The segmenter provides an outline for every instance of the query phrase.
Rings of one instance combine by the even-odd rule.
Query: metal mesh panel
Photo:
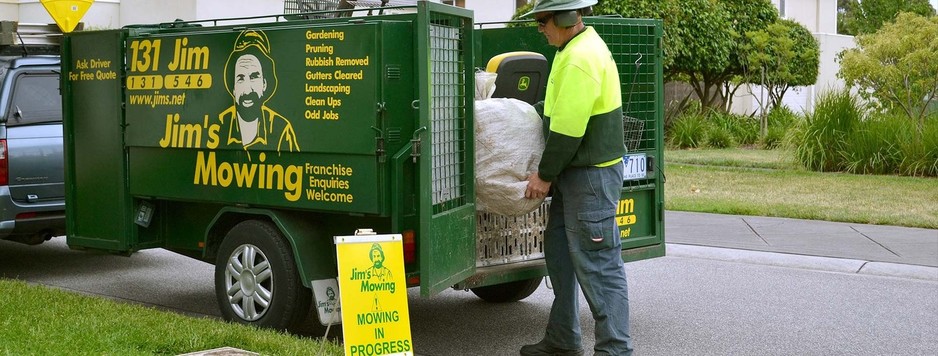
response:
[[[310,0],[284,0],[284,14],[294,14],[325,11],[348,10],[368,10],[378,8],[393,7],[416,6],[417,0]],[[339,16],[352,16],[354,11],[344,11],[344,14],[334,13],[323,13],[310,16],[312,18],[329,18]],[[369,10],[367,13],[361,12],[354,14],[355,16],[370,15],[375,14]]]
[[[516,217],[510,217],[483,212],[477,212],[476,235],[478,240],[477,247],[477,267],[544,258],[544,232],[546,228],[550,204],[549,197],[539,208],[528,214]]]
[[[332,11],[336,10],[340,0],[284,0],[284,13],[291,14],[321,11]]]
[[[465,177],[467,160],[466,141],[467,103],[465,99],[466,67],[463,61],[462,35],[461,20],[453,18],[448,21],[444,18],[434,18],[430,27],[430,46],[429,50],[431,65],[431,102],[430,113],[431,117],[432,153],[431,163],[432,201],[435,213],[466,204],[467,183],[473,183]]]
[[[629,153],[645,152],[652,156],[659,148],[656,142],[658,105],[656,63],[660,61],[658,43],[655,24],[649,22],[627,23],[607,21],[587,22],[603,37],[619,66],[620,80],[623,85],[622,95],[624,116],[623,127],[626,144]],[[625,183],[628,187],[653,183],[654,177],[648,179],[629,181]]]

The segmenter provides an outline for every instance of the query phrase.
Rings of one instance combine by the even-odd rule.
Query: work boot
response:
[[[523,346],[520,351],[520,355],[525,356],[580,356],[584,355],[583,349],[563,349],[549,345],[545,340],[542,340],[535,344]]]

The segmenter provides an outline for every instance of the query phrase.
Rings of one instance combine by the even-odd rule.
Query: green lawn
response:
[[[827,173],[806,171],[787,159],[787,152],[780,150],[771,151],[759,150],[734,149],[730,150],[670,150],[665,153],[667,183],[665,187],[665,208],[671,210],[782,217],[930,228],[938,228],[938,178],[927,178]]]
[[[665,150],[665,163],[678,163],[713,166],[740,167],[797,170],[803,170],[795,161],[792,154],[788,151],[782,150],[740,149],[692,149],[688,150]]]
[[[298,337],[269,330],[261,330],[242,325],[226,323],[212,319],[196,318],[131,304],[115,302],[104,298],[86,296],[41,286],[30,285],[20,281],[0,279],[0,290],[4,291],[0,306],[0,354],[19,355],[144,355],[159,354],[174,355],[223,347],[232,347],[268,355],[342,355],[342,348],[334,343]]]

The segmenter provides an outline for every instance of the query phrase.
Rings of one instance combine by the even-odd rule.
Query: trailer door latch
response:
[[[385,162],[385,139],[382,131],[378,128],[374,126],[371,126],[371,129],[375,131],[376,135],[375,139],[376,141],[376,154],[378,158],[379,162]]]
[[[427,130],[426,126],[424,126],[419,128],[414,132],[413,137],[411,141],[412,149],[411,157],[413,158],[413,162],[416,163],[421,154],[421,144],[420,133]]]

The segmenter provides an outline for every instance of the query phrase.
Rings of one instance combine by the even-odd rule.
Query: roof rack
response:
[[[15,21],[0,21],[0,45],[59,45],[63,34],[56,24],[32,23],[19,23]],[[80,22],[78,29],[83,26]]]
[[[53,24],[35,23],[21,23],[14,21],[0,21],[0,55],[20,55],[43,54],[58,54],[63,34],[57,25]],[[75,30],[81,30],[83,24],[79,23]]]

